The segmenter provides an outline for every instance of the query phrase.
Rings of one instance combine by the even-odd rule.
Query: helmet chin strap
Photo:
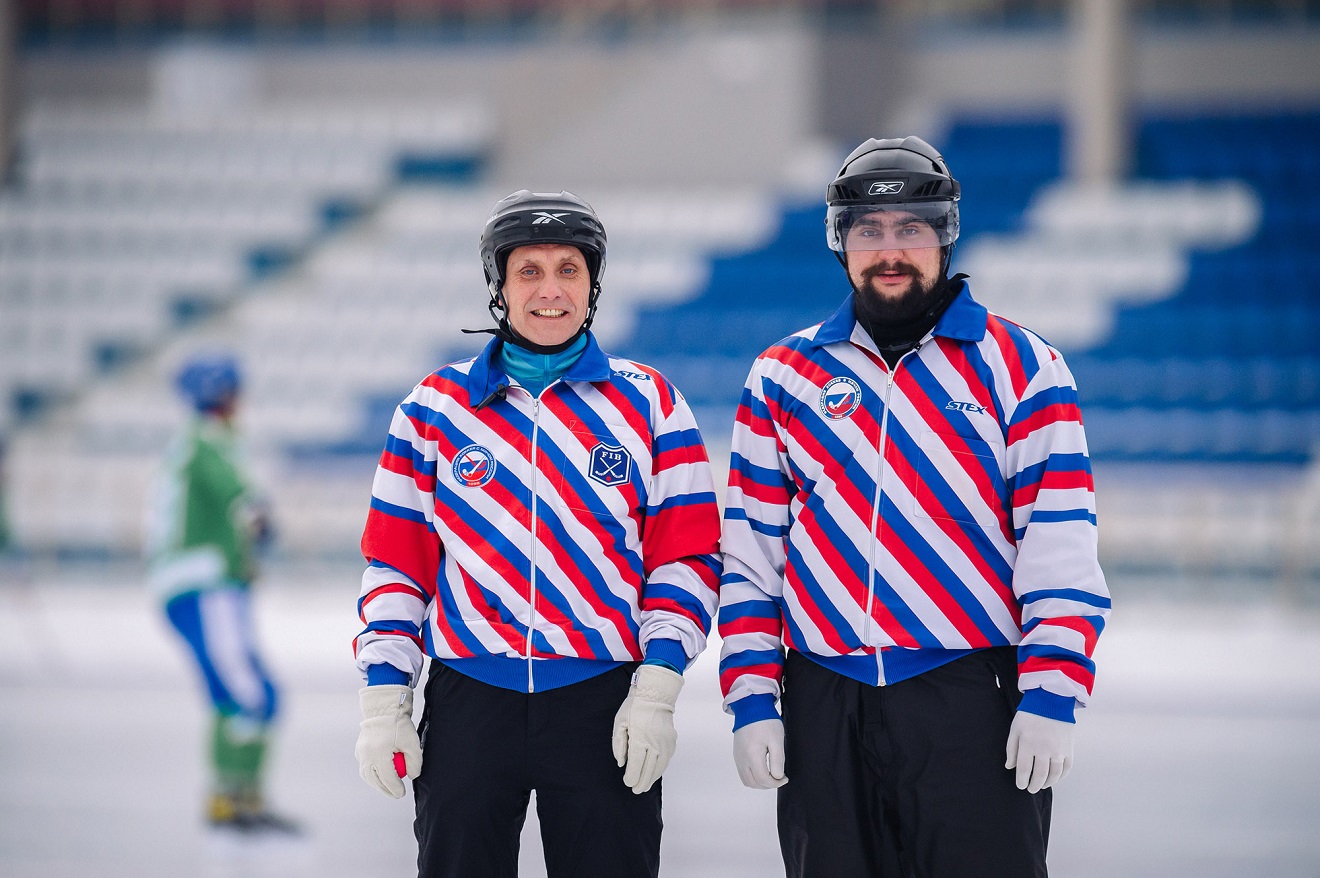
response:
[[[951,243],[943,247],[943,261],[941,271],[941,277],[946,283],[949,278],[949,270],[951,266],[952,253],[956,243]]]

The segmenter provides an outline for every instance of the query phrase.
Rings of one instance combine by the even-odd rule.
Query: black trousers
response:
[[[414,782],[419,878],[516,878],[520,838],[532,789],[537,792],[537,812],[549,878],[609,877],[654,878],[658,874],[661,831],[661,783],[639,796],[624,785],[610,748],[613,720],[628,691],[634,664],[626,665],[580,683],[531,695],[484,684],[433,661],[426,685],[426,702],[419,728],[423,747],[423,770]]]
[[[839,675],[792,651],[787,655],[782,699],[788,783],[778,790],[778,821],[781,849],[788,878],[1032,878],[1045,876],[1052,790],[1032,795],[1015,787],[1014,772],[1003,767],[1010,723],[1018,701],[1015,647],[982,650],[908,680],[884,687],[869,686]]]

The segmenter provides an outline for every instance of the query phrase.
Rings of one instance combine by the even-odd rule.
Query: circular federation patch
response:
[[[826,383],[821,392],[820,399],[820,409],[827,418],[834,420],[846,418],[852,415],[859,406],[861,397],[861,387],[853,380],[846,377],[837,377]]]
[[[462,449],[455,457],[452,470],[456,481],[461,485],[467,487],[479,487],[488,483],[493,477],[496,471],[496,461],[491,452],[485,447],[474,444]]]

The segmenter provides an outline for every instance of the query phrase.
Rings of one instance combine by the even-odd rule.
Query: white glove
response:
[[[663,773],[676,748],[677,735],[673,722],[673,713],[676,701],[683,684],[683,676],[662,666],[642,664],[634,673],[630,690],[615,717],[612,739],[613,754],[619,767],[626,767],[622,781],[637,794],[645,793]]]
[[[1062,780],[1069,773],[1073,759],[1073,740],[1075,724],[1052,719],[1019,710],[1012,721],[1007,742],[1005,769],[1016,769],[1016,786],[1033,794]]]
[[[734,760],[740,779],[746,787],[754,789],[771,789],[779,787],[788,782],[785,773],[784,727],[781,719],[768,719],[751,723],[734,731]]]
[[[422,754],[419,737],[412,721],[413,690],[405,685],[377,685],[360,688],[360,704],[363,717],[355,750],[362,778],[370,785],[395,798],[404,797],[405,789],[401,778],[415,779],[420,773]]]

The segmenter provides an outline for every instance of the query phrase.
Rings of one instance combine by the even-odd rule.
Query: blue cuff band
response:
[[[367,685],[407,685],[409,681],[409,674],[396,668],[389,664],[374,664],[367,667]]]
[[[1017,710],[1048,718],[1070,723],[1075,723],[1074,711],[1076,704],[1075,697],[1056,695],[1038,687],[1025,691]]]
[[[747,696],[736,701],[730,705],[734,715],[734,731],[752,723],[769,719],[781,719],[776,706],[776,700],[774,696],[769,694],[757,694]]]
[[[687,656],[680,642],[676,640],[656,638],[647,643],[644,663],[651,664],[661,664],[682,675],[687,664]]]

